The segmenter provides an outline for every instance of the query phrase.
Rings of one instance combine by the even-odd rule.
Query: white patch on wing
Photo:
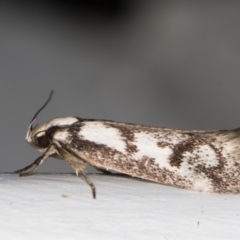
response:
[[[203,164],[207,167],[206,168],[218,166],[219,162],[219,159],[215,151],[210,146],[206,144],[207,145],[203,145],[196,147],[198,148],[193,151],[193,155],[195,155],[201,160],[201,164]]]
[[[194,173],[196,165],[197,167],[200,163],[200,165],[204,165],[206,168],[218,166],[219,162],[219,160],[214,151],[209,145],[204,145],[195,147],[196,149],[193,150],[193,152],[186,152],[182,154],[182,162],[180,167],[178,171],[179,176],[184,177],[187,179],[197,183],[197,182],[199,178],[201,182],[205,182],[208,181],[200,176],[199,176],[195,179],[194,180],[195,173]],[[190,160],[192,163],[191,165],[189,162]],[[209,186],[212,183],[208,183]]]
[[[211,183],[204,174],[203,176],[199,175],[196,175],[194,166],[188,163],[188,157],[191,157],[190,153],[187,153],[183,159],[182,158],[183,162],[181,163],[181,167],[177,170],[176,174],[188,181],[192,182],[193,184],[192,188],[199,191],[203,191],[204,188],[208,190],[210,185],[211,187]]]
[[[205,166],[207,168],[211,167],[215,167],[219,165],[219,159],[215,151],[210,146],[206,144],[207,145],[195,146],[195,149],[191,152],[186,152],[182,154],[184,160],[196,159],[193,164],[193,165],[190,166],[196,166],[200,164]]]
[[[53,139],[59,141],[66,143],[70,143],[71,140],[69,138],[69,134],[67,130],[63,130],[65,131],[57,131],[54,135]]]
[[[170,156],[173,152],[171,148],[167,146],[161,149],[158,145],[159,139],[156,139],[152,134],[143,132],[139,132],[141,133],[135,133],[135,139],[134,143],[137,147],[138,151],[139,152],[135,153],[133,157],[136,159],[140,159],[144,157],[144,156],[155,159],[155,161],[161,168],[165,168],[168,170],[172,171],[176,169],[176,167],[172,167],[170,164],[169,158]]]
[[[212,184],[211,180],[206,177],[208,176],[197,174],[196,176],[195,169],[195,165],[196,165],[199,163],[197,163],[194,165],[190,164],[189,164],[188,160],[195,156],[187,151],[183,156],[181,166],[175,171],[176,175],[178,175],[183,178],[188,182],[188,181],[192,183],[193,184],[191,188],[192,189],[198,191],[212,191]],[[200,161],[203,159],[199,160]]]
[[[193,183],[192,189],[197,191],[206,192],[213,191],[212,183],[211,180],[210,181],[207,177],[199,176],[192,181]]]
[[[81,130],[79,133],[80,138],[93,142],[97,144],[102,144],[121,152],[125,154],[126,154],[126,143],[124,139],[121,135],[121,133],[117,128],[111,127],[110,127],[99,121],[90,121],[88,122],[84,122],[84,124],[81,128]]]

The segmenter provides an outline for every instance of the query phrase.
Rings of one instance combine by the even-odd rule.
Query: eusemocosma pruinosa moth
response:
[[[29,126],[26,137],[26,141],[34,148],[44,153],[43,155],[36,159],[33,163],[26,167],[17,171],[22,176],[28,176],[34,173],[44,161],[51,157],[64,160],[68,162],[76,172],[76,175],[81,172],[92,190],[93,198],[97,197],[94,185],[88,177],[86,173],[85,168],[90,165],[94,167],[98,170],[112,170],[135,177],[167,185],[204,192],[225,193],[236,193],[240,191],[240,128],[232,130],[201,131],[195,130],[181,130],[140,125],[104,120],[88,119],[84,119],[76,117],[56,118],[51,120],[45,124],[33,127],[33,123],[39,113],[48,103],[53,95],[52,91],[47,101],[38,111],[33,118]]]

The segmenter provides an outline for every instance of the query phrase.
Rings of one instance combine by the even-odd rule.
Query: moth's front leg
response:
[[[31,175],[39,168],[41,164],[49,158],[52,154],[56,153],[56,150],[54,145],[50,145],[42,156],[38,157],[33,163],[22,169],[16,171],[13,173],[19,173],[21,177],[23,176],[27,176]],[[34,168],[31,171],[27,172],[25,171],[32,168]]]

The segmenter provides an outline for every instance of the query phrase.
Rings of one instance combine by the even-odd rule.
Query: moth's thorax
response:
[[[31,130],[33,131],[28,132],[25,139],[32,147],[40,151],[44,152],[48,146],[47,143],[42,145],[41,147],[38,143],[39,138],[44,140],[45,136],[47,141],[46,131],[54,127],[66,126],[67,127],[74,123],[78,121],[78,119],[74,117],[67,117],[65,118],[55,118],[42,125],[36,126],[36,127]]]

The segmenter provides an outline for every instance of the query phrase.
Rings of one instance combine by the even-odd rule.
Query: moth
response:
[[[88,165],[100,170],[112,170],[135,177],[163,184],[181,188],[205,192],[224,193],[236,193],[240,191],[240,128],[232,130],[207,131],[189,130],[182,130],[148,126],[104,120],[88,119],[84,119],[76,117],[55,118],[44,124],[33,127],[33,124],[38,115],[45,107],[49,102],[52,96],[53,91],[44,105],[37,111],[29,125],[26,137],[26,140],[34,149],[44,153],[28,166],[17,171],[22,176],[28,176],[34,173],[40,166],[44,162],[50,157],[64,160],[68,162],[75,171],[77,176],[80,171],[92,190],[93,198],[96,198],[96,189],[93,183],[88,177],[85,169]]]

